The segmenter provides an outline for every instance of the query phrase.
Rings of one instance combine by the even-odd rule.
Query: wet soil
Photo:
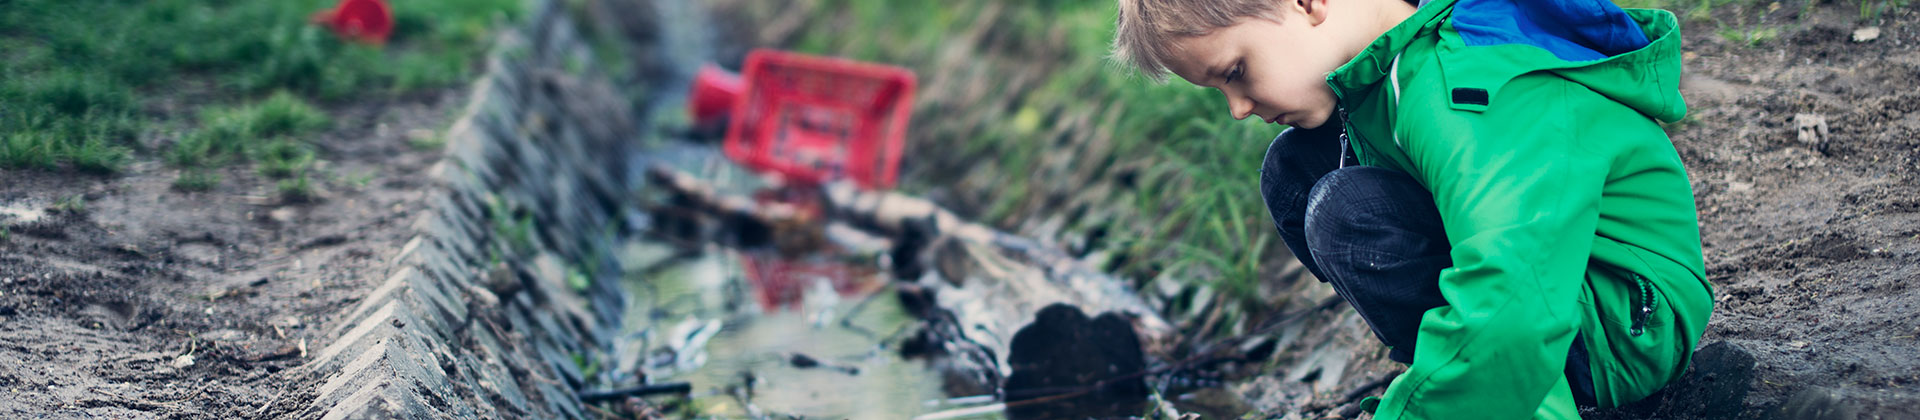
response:
[[[274,183],[243,163],[219,171],[223,181],[210,192],[181,192],[170,187],[178,172],[148,157],[118,176],[100,177],[30,171],[0,171],[0,221],[11,233],[0,241],[0,392],[0,418],[254,418],[299,404],[317,382],[299,379],[298,366],[326,345],[325,327],[370,290],[388,265],[386,261],[408,238],[440,150],[419,151],[409,144],[410,131],[442,129],[463,97],[452,90],[323,106],[334,119],[333,130],[307,138],[322,152],[312,177],[319,198],[297,202],[278,197]]]
[[[1699,208],[1709,280],[1715,285],[1717,307],[1702,343],[1729,342],[1749,350],[1758,360],[1745,414],[1753,416],[1809,387],[1828,388],[1855,405],[1862,418],[1920,418],[1920,318],[1920,293],[1911,284],[1920,274],[1920,143],[1920,23],[1920,13],[1912,8],[1893,11],[1878,22],[1861,25],[1856,4],[1824,4],[1804,12],[1796,7],[1717,11],[1721,20],[1754,22],[1780,29],[1780,38],[1751,47],[1719,35],[1710,21],[1686,26],[1686,75],[1681,88],[1692,112],[1686,121],[1668,128],[1691,176]],[[1878,39],[1856,42],[1854,32],[1869,25],[1879,28]],[[1825,129],[1800,130],[1823,119]]]

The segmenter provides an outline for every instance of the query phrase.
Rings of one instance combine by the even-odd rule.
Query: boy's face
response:
[[[1326,123],[1335,111],[1336,98],[1324,79],[1358,52],[1337,28],[1343,25],[1326,24],[1327,0],[1297,0],[1279,4],[1278,19],[1244,18],[1235,24],[1204,35],[1176,40],[1168,69],[1193,84],[1216,88],[1224,94],[1234,118],[1243,119],[1251,115],[1267,122],[1314,129]]]

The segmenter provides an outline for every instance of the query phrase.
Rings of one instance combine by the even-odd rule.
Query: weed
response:
[[[420,151],[434,151],[444,149],[447,142],[445,136],[438,133],[428,132],[411,134],[408,139],[408,144],[412,149]]]
[[[326,114],[289,92],[284,90],[277,92],[264,101],[253,107],[245,109],[240,117],[246,122],[250,135],[258,137],[268,137],[297,134],[324,128],[329,124],[329,118]]]
[[[290,176],[291,171],[301,169],[312,161],[312,151],[283,140],[262,143],[259,139],[301,134],[325,127],[329,119],[324,113],[289,93],[282,91],[255,105],[239,107],[213,107],[201,111],[201,128],[181,138],[167,154],[168,163],[187,168],[216,166],[241,159],[264,158],[263,173],[279,178]]]
[[[55,202],[48,210],[58,213],[75,214],[81,214],[86,212],[87,208],[86,201],[84,195],[78,194],[75,194],[63,197]]]
[[[131,158],[129,148],[112,144],[98,136],[90,136],[68,154],[68,159],[75,168],[86,172],[100,174],[111,174],[118,173]]]
[[[134,101],[131,89],[118,80],[95,73],[63,72],[49,76],[28,88],[27,100],[36,103],[45,104],[58,113],[70,116],[82,116],[91,112],[108,113],[122,112],[132,108]]]
[[[173,186],[177,190],[190,192],[207,191],[218,185],[221,179],[219,175],[203,169],[189,169],[181,173],[178,178],[174,181]]]
[[[303,143],[282,138],[266,144],[257,154],[258,170],[262,175],[276,179],[283,179],[307,172],[315,160],[315,153],[310,147]]]
[[[1741,44],[1750,47],[1757,47],[1778,37],[1781,28],[1768,26],[1741,28],[1729,26],[1720,28],[1717,33],[1721,38],[1729,42]]]
[[[365,188],[370,185],[373,180],[377,178],[378,172],[376,171],[367,171],[367,172],[356,174],[346,181],[357,188]]]
[[[291,178],[279,180],[276,185],[276,190],[283,199],[289,202],[305,202],[316,198],[314,189],[308,175],[304,172],[293,175]]]
[[[534,226],[531,214],[524,211],[517,211],[503,199],[496,195],[488,195],[487,200],[487,217],[492,221],[494,233],[502,239],[508,252],[516,254],[532,249],[534,245],[533,231]]]
[[[13,168],[28,168],[51,169],[55,167],[56,160],[59,155],[59,144],[45,132],[33,131],[9,133],[0,144],[0,164]]]
[[[578,267],[568,267],[566,274],[566,283],[573,292],[582,293],[592,286],[592,280]]]

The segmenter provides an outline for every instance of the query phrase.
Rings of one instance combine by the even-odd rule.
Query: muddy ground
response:
[[[1825,4],[1807,13],[1794,9],[1720,11],[1721,18],[1761,22],[1781,29],[1778,38],[1754,47],[1730,41],[1705,23],[1686,27],[1686,76],[1681,86],[1692,113],[1687,121],[1669,129],[1691,175],[1699,207],[1709,279],[1716,287],[1717,307],[1703,342],[1730,341],[1753,352],[1758,362],[1749,408],[1779,403],[1805,387],[1826,387],[1861,403],[1862,418],[1920,418],[1920,318],[1920,294],[1911,283],[1920,276],[1920,126],[1920,14],[1909,8],[1893,12],[1877,25],[1877,39],[1862,31],[1855,3]],[[1827,127],[1800,130],[1822,119]]]
[[[0,418],[255,418],[270,404],[291,404],[315,383],[301,380],[296,367],[329,343],[323,327],[371,290],[389,264],[379,259],[393,254],[414,232],[407,224],[422,207],[430,166],[439,161],[440,148],[417,148],[409,141],[421,132],[442,129],[461,102],[460,88],[437,92],[322,106],[334,119],[333,129],[308,139],[322,152],[313,178],[319,198],[298,203],[278,197],[273,182],[244,164],[224,168],[220,185],[207,192],[182,192],[170,188],[178,172],[147,157],[120,176],[100,177],[32,171],[0,171],[0,219],[12,231],[0,244],[0,391]],[[167,133],[157,133],[147,140],[165,145]],[[169,113],[163,105],[148,112]]]
[[[325,347],[324,326],[370,290],[385,262],[407,237],[437,153],[409,147],[410,131],[441,129],[460,96],[451,92],[328,106],[335,128],[313,140],[322,149],[322,199],[301,203],[281,201],[269,182],[244,165],[226,169],[219,188],[192,194],[169,188],[177,172],[149,161],[111,178],[30,171],[0,171],[0,216],[12,232],[0,244],[0,391],[0,418],[247,418],[302,395],[313,384],[297,380],[304,352]],[[1920,319],[1920,296],[1909,283],[1920,271],[1920,101],[1920,14],[1909,8],[1891,12],[1876,24],[1878,37],[1856,43],[1855,31],[1862,28],[1855,2],[1812,7],[1720,7],[1712,20],[1690,21],[1685,29],[1687,77],[1681,86],[1692,110],[1689,120],[1668,127],[1694,179],[1710,276],[1720,301],[1704,342],[1732,342],[1750,351],[1758,362],[1744,414],[1755,417],[1811,387],[1833,390],[1867,418],[1920,418]],[[1345,374],[1270,374],[1273,394],[1343,396],[1348,389],[1299,384],[1329,377],[1346,386],[1370,382],[1392,370],[1354,317],[1315,316],[1336,333],[1302,338],[1326,341],[1277,355],[1283,361],[1312,357],[1313,349],[1352,348],[1361,356],[1324,366]],[[1774,36],[1754,46],[1723,34],[1723,26],[1757,25]],[[1337,404],[1296,401],[1295,407],[1333,414]],[[1649,416],[1677,417],[1671,409]]]

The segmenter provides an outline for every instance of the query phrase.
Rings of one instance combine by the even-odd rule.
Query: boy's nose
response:
[[[1230,111],[1233,117],[1237,120],[1243,120],[1251,115],[1255,107],[1250,99],[1243,96],[1230,96],[1229,103]]]

